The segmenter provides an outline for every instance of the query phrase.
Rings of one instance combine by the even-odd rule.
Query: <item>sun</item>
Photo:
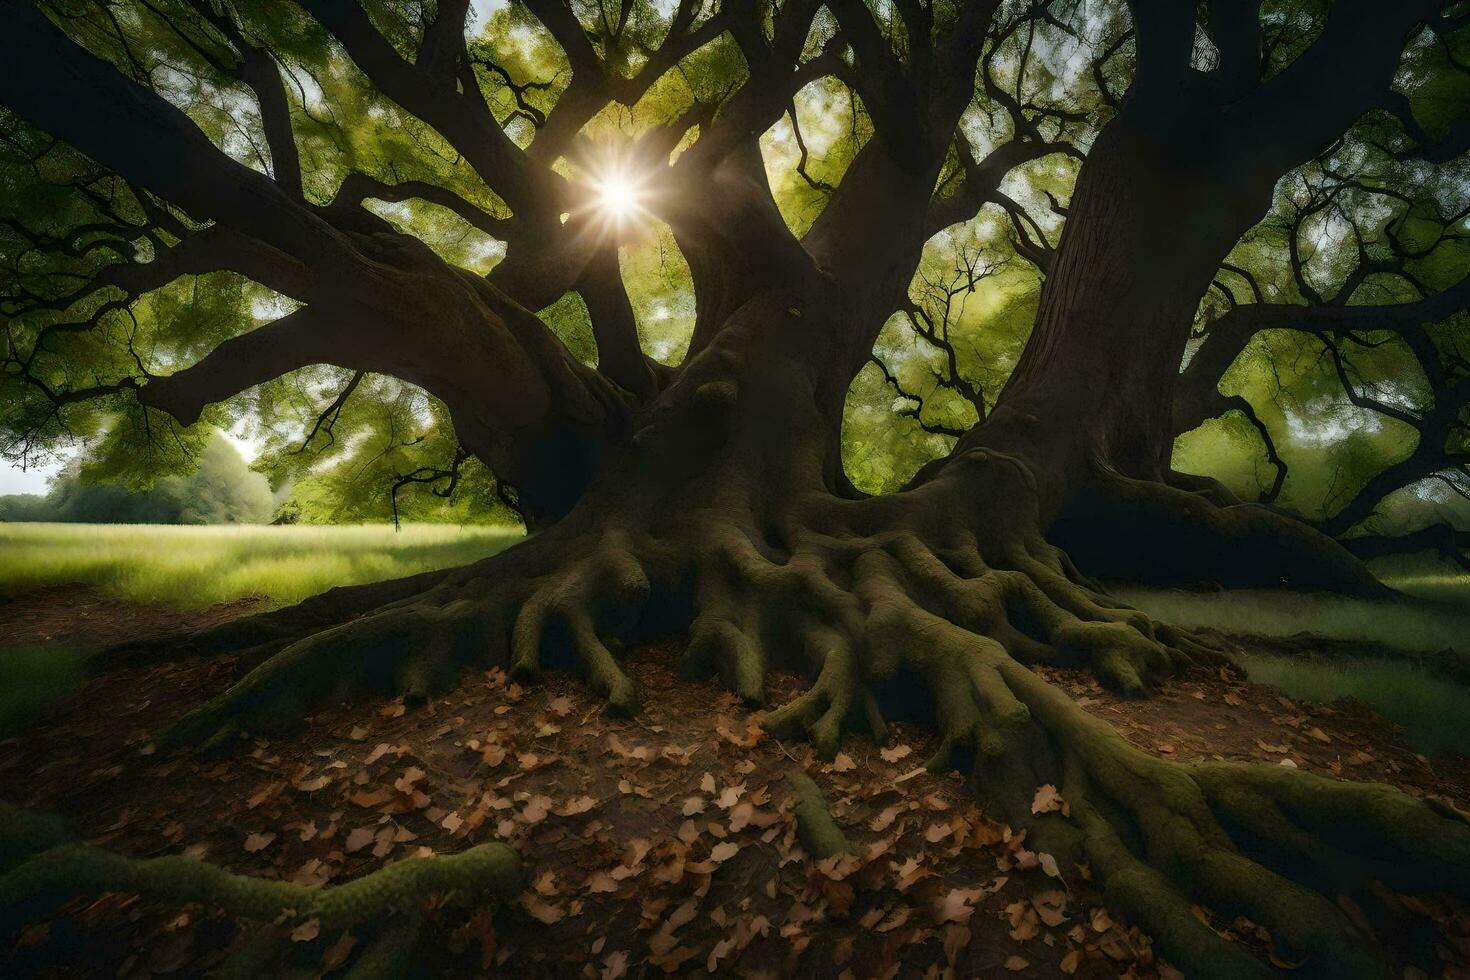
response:
[[[609,168],[591,180],[592,203],[608,225],[623,226],[645,213],[644,203],[647,195],[643,179],[627,170],[620,168]]]
[[[640,194],[636,186],[625,174],[614,174],[599,180],[597,188],[600,207],[612,218],[621,219],[632,217],[640,208]]]

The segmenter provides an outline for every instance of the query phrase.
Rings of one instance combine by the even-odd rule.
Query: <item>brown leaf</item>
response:
[[[349,933],[345,933],[324,951],[322,962],[323,968],[328,971],[337,969],[345,964],[357,942],[356,938]]]
[[[313,918],[301,923],[294,928],[291,933],[292,942],[308,942],[317,938],[320,932],[320,924],[318,919]]]
[[[569,799],[553,812],[560,816],[573,816],[588,812],[598,803],[594,798],[586,795]]]
[[[349,853],[354,853],[362,849],[374,840],[375,836],[374,831],[365,827],[361,827],[349,832],[345,842],[344,849]]]
[[[1069,806],[1052,784],[1044,784],[1037,789],[1032,805],[1032,813],[1037,814],[1060,811],[1064,816],[1069,816],[1070,811]]]
[[[856,768],[856,764],[849,754],[843,753],[838,753],[835,758],[832,765],[833,771],[841,773],[850,771]]]
[[[883,760],[890,763],[895,763],[912,754],[912,748],[905,744],[882,749],[879,754]]]
[[[1008,971],[1017,972],[1025,969],[1030,965],[1028,960],[1021,956],[1017,955],[1013,955],[1005,960],[1003,965]]]
[[[258,852],[264,849],[272,843],[276,838],[276,834],[272,832],[256,832],[247,836],[244,844],[244,848],[247,852],[252,853]]]
[[[284,781],[278,781],[269,784],[257,791],[247,802],[247,809],[253,809],[278,797],[287,785]]]
[[[349,795],[349,800],[360,807],[371,809],[381,806],[389,801],[393,796],[392,791],[384,787],[371,790],[357,790]]]
[[[546,925],[553,925],[563,919],[566,913],[563,909],[548,903],[534,893],[526,892],[521,895],[520,904],[531,916]]]

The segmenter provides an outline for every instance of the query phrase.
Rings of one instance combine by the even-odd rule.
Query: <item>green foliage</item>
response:
[[[241,432],[263,450],[255,465],[286,500],[282,515],[303,522],[389,520],[395,486],[409,473],[450,472],[459,447],[447,410],[427,394],[397,380],[320,365],[301,369],[210,408],[191,430],[139,405],[130,386],[191,364],[222,342],[291,312],[296,302],[230,271],[185,276],[127,303],[113,290],[71,306],[69,292],[113,262],[146,261],[178,239],[118,230],[164,206],[0,109],[0,292],[45,300],[20,316],[1,309],[0,357],[20,370],[0,370],[0,457],[44,465],[79,437],[91,441],[87,478],[141,488],[191,472],[214,427]],[[1014,243],[1022,235],[1056,246],[1080,162],[1057,152],[1011,171],[999,188],[1020,212],[989,205],[929,241],[909,293],[943,346],[902,315],[887,324],[875,347],[893,382],[871,365],[852,381],[842,438],[849,479],[868,492],[890,492],[938,455],[997,398],[1027,338],[1042,277]],[[1270,216],[1241,241],[1229,262],[1252,277],[1265,301],[1303,303],[1335,294],[1363,250],[1383,261],[1389,230],[1413,254],[1402,276],[1372,274],[1340,302],[1400,302],[1456,282],[1470,271],[1470,247],[1441,216],[1459,214],[1469,174],[1464,159],[1432,167],[1388,151],[1406,143],[1403,123],[1386,112],[1367,115],[1330,153],[1281,181]],[[317,21],[288,0],[221,5],[281,70],[307,200],[326,205],[354,170],[388,184],[419,180],[437,184],[499,219],[511,210],[440,134],[377,90]],[[1318,338],[1285,330],[1257,337],[1220,385],[1250,401],[1291,467],[1279,502],[1312,518],[1329,516],[1414,445],[1409,427],[1351,403]],[[1135,54],[1126,4],[1087,4],[1056,21],[993,34],[959,132],[977,160],[1018,135],[1007,103],[1022,100],[1040,137],[1086,148],[1116,110],[1097,85],[1119,96],[1130,84]],[[186,112],[219,148],[248,167],[274,171],[254,93],[234,74],[235,54],[218,30],[172,3],[66,4],[67,33]],[[777,208],[798,235],[809,229],[874,131],[867,109],[846,83],[830,75],[805,84],[781,119],[760,136],[760,151]],[[573,81],[569,58],[526,5],[477,2],[466,37],[478,91],[513,142],[528,148]],[[556,170],[593,177],[607,151],[701,108],[720,118],[751,74],[728,31],[714,36],[643,90],[632,105],[613,103],[591,117]],[[686,353],[696,307],[688,268],[667,227],[650,220],[628,230],[619,261],[645,352],[675,365]],[[1429,139],[1455,131],[1470,93],[1470,30],[1436,36],[1426,31],[1409,45],[1396,83]],[[613,77],[632,78],[670,31],[670,4],[575,0],[572,13]],[[1175,466],[1215,476],[1249,499],[1273,483],[1259,434],[1238,415],[1226,415],[1180,437]],[[507,246],[434,203],[367,201],[371,210],[472,274],[490,273]],[[511,520],[494,475],[470,460],[447,501],[448,476],[401,486],[397,510],[410,520]],[[1431,405],[1431,386],[1400,341],[1367,331],[1348,357],[1355,386],[1417,413]],[[1282,71],[1320,35],[1332,5],[1325,0],[1269,0],[1260,7],[1266,75]],[[1393,496],[1376,526],[1403,529],[1447,516],[1470,523],[1470,507],[1442,483],[1426,482]],[[435,4],[370,0],[368,16],[402,57],[413,60]],[[540,314],[578,359],[595,365],[596,347],[582,299],[569,293]],[[1293,258],[1288,228],[1294,215],[1333,174],[1358,182],[1300,224],[1311,249]],[[1470,359],[1470,319],[1462,315],[1431,328],[1443,363]],[[1233,302],[1254,300],[1236,276],[1221,272],[1232,298],[1216,289],[1201,304],[1198,333]],[[894,7],[869,3],[889,46],[906,58],[914,45]],[[801,56],[812,60],[837,33],[837,20],[825,8],[816,14]],[[935,184],[941,200],[965,187],[959,140]],[[930,7],[937,35],[955,30],[956,4],[938,0]],[[1028,4],[1005,2],[997,23],[1023,23]],[[59,407],[47,393],[81,390],[100,396]],[[1207,70],[1217,55],[1202,39],[1193,60]],[[674,156],[700,139],[699,125],[687,125]],[[35,514],[32,504],[11,501],[0,514]],[[691,27],[717,14],[718,4],[701,4]],[[168,212],[177,228],[196,228],[185,215]],[[1393,194],[1410,202],[1396,220]],[[1092,63],[1117,38],[1107,61]]]
[[[11,520],[114,524],[257,524],[269,521],[274,509],[273,497],[265,477],[250,470],[236,448],[219,433],[191,433],[209,437],[191,472],[158,478],[151,487],[135,487],[114,481],[133,474],[115,464],[122,457],[105,449],[99,456],[75,459],[54,481],[47,497],[21,496],[8,506],[0,501],[0,519]]]
[[[17,593],[44,585],[82,583],[116,597],[192,609],[247,596],[263,596],[273,605],[290,604],[334,586],[376,581],[467,563],[488,556],[520,539],[520,531],[506,528],[409,525],[396,534],[391,527],[193,527],[0,524],[0,595]]]

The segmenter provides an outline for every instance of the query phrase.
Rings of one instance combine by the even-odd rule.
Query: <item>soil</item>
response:
[[[420,974],[619,977],[706,972],[739,977],[1178,976],[1152,954],[1148,938],[1113,920],[1086,876],[1053,874],[1056,865],[978,809],[964,779],[923,770],[934,739],[924,727],[898,723],[886,748],[852,735],[832,763],[814,759],[805,745],[766,738],[753,715],[712,684],[686,681],[668,670],[678,648],[672,644],[630,651],[627,668],[645,692],[643,713],[613,719],[576,679],[554,671],[532,689],[509,682],[499,670],[465,672],[449,695],[414,709],[398,702],[338,706],[279,738],[250,740],[221,755],[160,751],[152,737],[170,722],[227,687],[239,673],[234,657],[107,665],[61,703],[49,719],[0,744],[0,800],[62,814],[87,841],[134,856],[185,853],[241,873],[313,883],[340,883],[392,861],[503,839],[522,854],[527,888],[515,902],[477,910],[436,910],[416,964]],[[1412,751],[1395,728],[1360,704],[1299,705],[1224,669],[1183,678],[1142,702],[1114,698],[1082,672],[1048,671],[1048,676],[1139,746],[1167,757],[1253,760],[1384,782],[1470,810],[1470,760],[1455,755],[1426,759]],[[79,899],[50,920],[32,922],[0,946],[0,972],[7,976],[198,976],[244,936],[267,928],[322,973],[337,974],[373,937],[370,929],[291,942],[292,924],[241,925],[201,907],[165,907],[120,894]],[[0,603],[0,635],[9,643],[98,644],[217,621],[250,609],[248,601],[192,614],[133,606],[74,590],[49,589]],[[805,768],[817,782],[860,857],[812,861],[797,842],[786,778]],[[1212,920],[1216,929],[1259,943],[1259,926]],[[804,686],[801,678],[776,675],[772,695],[778,703]],[[1458,962],[1470,945],[1453,928],[1440,958]]]
[[[266,599],[246,597],[200,610],[179,609],[163,605],[138,603],[110,597],[86,586],[60,585],[36,589],[11,596],[0,594],[0,649],[54,644],[86,649],[100,648],[130,640],[151,638],[182,630],[194,630],[212,626],[265,607]]]

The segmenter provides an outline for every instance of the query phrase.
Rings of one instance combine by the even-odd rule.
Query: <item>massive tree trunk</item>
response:
[[[1293,582],[1375,592],[1377,583],[1330,541],[1259,507],[1226,506],[1169,485],[1173,382],[1198,300],[1226,252],[1263,210],[1276,177],[1323,142],[1207,83],[1188,67],[1196,29],[1193,4],[1137,3],[1141,67],[1135,90],[1090,151],[1043,293],[1035,330],[994,412],[902,492],[865,499],[850,493],[838,453],[844,398],[889,312],[900,306],[934,218],[930,198],[966,107],[993,3],[967,3],[947,40],[900,63],[860,2],[831,4],[862,71],[835,55],[799,61],[815,5],[783,4],[771,43],[754,20],[734,29],[756,81],[727,103],[670,174],[686,193],[663,213],[690,262],[700,310],[688,361],[668,376],[647,367],[607,248],[581,250],[558,238],[563,191],[478,113],[469,91],[425,85],[355,4],[305,3],[387,95],[443,132],[488,180],[499,175],[528,249],[487,281],[453,269],[353,206],[306,207],[260,174],[215,156],[180,112],[118,86],[113,69],[73,57],[59,74],[52,64],[69,43],[36,13],[21,24],[37,42],[0,86],[8,101],[140,183],[259,241],[234,259],[306,303],[303,311],[226,344],[194,366],[141,387],[143,401],[189,420],[203,404],[298,365],[323,361],[397,375],[442,397],[464,445],[515,485],[543,531],[475,566],[340,591],[194,637],[201,649],[240,651],[253,669],[222,696],[179,722],[174,738],[207,740],[292,723],[322,701],[374,692],[423,698],[451,684],[463,664],[505,663],[524,678],[548,665],[578,668],[615,710],[636,711],[638,693],[616,658],[618,645],[685,634],[684,668],[717,675],[753,705],[764,705],[767,670],[796,667],[813,679],[809,690],[763,717],[770,730],[805,734],[829,754],[850,724],[882,740],[889,696],[916,685],[928,691],[941,741],[931,766],[969,766],[985,800],[1063,862],[1081,863],[1191,976],[1266,976],[1271,968],[1199,921],[1194,904],[1265,924],[1279,956],[1320,977],[1388,974],[1386,955],[1333,904],[1380,881],[1396,888],[1470,893],[1470,825],[1383,787],[1339,783],[1285,770],[1162,761],[1135,749],[1028,668],[1042,664],[1087,668],[1113,689],[1142,695],[1177,669],[1221,662],[1221,651],[1113,601],[1074,566],[1061,542],[1097,572],[1176,576],[1200,571],[1175,556],[1204,558],[1209,576],[1238,584],[1266,569]],[[753,139],[785,111],[794,85],[829,73],[853,76],[877,129],[806,238],[798,242],[781,222]],[[594,310],[603,372],[584,368],[525,310],[575,287]],[[1367,1],[1339,0],[1326,33],[1353,61]],[[586,83],[587,38],[551,10],[548,23]],[[1301,102],[1302,75],[1288,70],[1251,98]],[[1059,786],[1071,814],[1031,812],[1037,786]],[[1010,145],[1025,160],[1050,151],[1033,126]],[[1005,174],[973,166],[966,180],[981,197]],[[924,5],[901,5],[917,39],[930,33]],[[214,164],[184,169],[168,152],[182,144]],[[1321,128],[1337,134],[1356,116],[1333,110]],[[27,89],[31,74],[55,82],[45,99]],[[1257,121],[1273,134],[1264,147],[1245,136]],[[1423,14],[1395,12],[1405,31]]]
[[[1175,427],[1175,389],[1180,363],[1201,297],[1236,241],[1266,213],[1274,180],[1225,144],[1204,92],[1182,92],[1164,106],[1133,102],[1100,135],[1079,180],[1057,255],[1043,290],[1033,335],[988,422],[964,440],[1031,457],[1045,477],[1039,489],[1044,524],[1055,541],[1092,575],[1160,584],[1213,582],[1228,586],[1290,585],[1381,597],[1387,592],[1351,555],[1325,535],[1267,508],[1185,490],[1171,466]]]
[[[892,289],[912,244],[842,249],[863,217],[832,211],[819,266],[772,282],[736,282],[742,301],[658,397],[631,417],[627,439],[613,442],[592,484],[564,518],[510,551],[475,565],[406,583],[341,591],[198,638],[208,648],[244,649],[259,666],[222,697],[181,722],[174,736],[195,739],[289,723],[320,700],[378,690],[424,697],[452,682],[459,663],[503,662],[524,679],[548,665],[578,668],[615,710],[636,711],[639,695],[614,655],[620,644],[685,632],[684,669],[718,675],[752,705],[764,705],[766,671],[794,667],[813,678],[809,691],[766,714],[763,725],[779,733],[803,733],[827,754],[853,725],[882,740],[888,697],[916,684],[929,692],[942,740],[931,766],[972,766],[979,793],[1059,860],[1086,862],[1116,905],[1157,938],[1168,957],[1197,976],[1265,976],[1271,968],[1209,929],[1190,910],[1195,903],[1267,924],[1278,955],[1319,976],[1386,974],[1388,961],[1331,901],[1376,879],[1398,888],[1464,890],[1470,865],[1470,826],[1380,786],[1340,784],[1299,773],[1226,765],[1184,766],[1141,753],[1027,668],[1036,664],[1085,666],[1113,688],[1141,695],[1176,669],[1220,661],[1219,651],[1106,598],[1043,535],[1076,496],[1133,485],[1120,469],[1167,465],[1144,434],[1167,424],[1167,400],[1121,398],[1124,389],[1161,383],[1160,365],[1138,365],[1138,346],[1192,303],[1190,283],[1154,288],[1154,277],[1135,278],[1104,244],[1145,245],[1136,210],[1118,203],[1125,190],[1107,170],[1082,187],[1024,364],[992,417],[909,491],[865,500],[845,497],[834,433],[841,422],[843,375],[876,334],[879,292]],[[1030,812],[1037,786],[1059,786],[1071,816]],[[1197,258],[1166,271],[1201,276],[1206,263]],[[1422,860],[1421,841],[1443,841],[1434,861]],[[893,165],[871,162],[873,180],[894,178]],[[1116,149],[1136,167],[1139,147]]]

